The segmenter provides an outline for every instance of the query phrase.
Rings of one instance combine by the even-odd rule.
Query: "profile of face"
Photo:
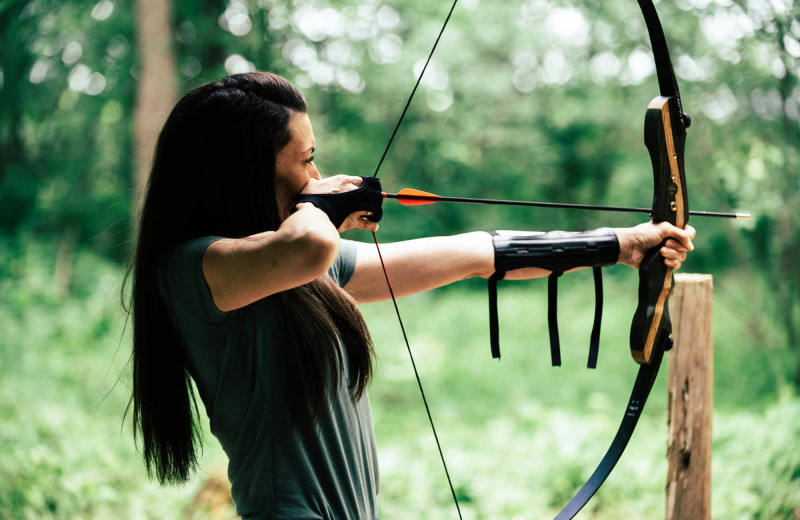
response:
[[[276,155],[276,193],[278,206],[281,213],[281,218],[286,219],[294,209],[296,199],[310,179],[320,180],[321,176],[314,162],[315,140],[310,120],[308,114],[297,112],[291,117],[288,127],[291,134],[291,139]]]

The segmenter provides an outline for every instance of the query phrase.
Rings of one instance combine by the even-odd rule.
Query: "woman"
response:
[[[248,518],[376,519],[379,480],[371,415],[366,391],[373,369],[373,348],[369,333],[356,304],[389,298],[375,247],[339,239],[339,232],[354,228],[378,230],[367,211],[352,211],[336,229],[328,215],[310,202],[296,203],[299,195],[350,194],[363,183],[360,177],[339,176],[323,179],[314,164],[314,136],[301,93],[283,78],[266,72],[232,76],[194,89],[177,103],[160,134],[142,214],[133,270],[133,402],[134,432],[142,437],[146,467],[161,482],[185,482],[197,465],[198,414],[190,379],[194,380],[216,436],[229,458],[228,474],[238,514]],[[479,232],[384,245],[383,253],[397,296],[411,294],[475,276],[490,277],[505,257],[495,235]],[[600,232],[611,253],[566,267],[620,261],[636,268],[644,251],[668,239],[661,251],[667,265],[677,270],[691,246],[694,230],[647,223],[634,228]],[[530,278],[548,275],[545,269],[514,264],[508,278]]]

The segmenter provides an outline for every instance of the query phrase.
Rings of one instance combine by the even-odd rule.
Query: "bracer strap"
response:
[[[497,271],[488,279],[489,303],[490,331],[490,339],[492,356],[495,360],[500,358],[499,339],[499,322],[497,300],[497,282],[505,277],[505,272],[501,271]]]
[[[591,335],[589,355],[587,364],[587,368],[596,369],[599,350],[600,326],[602,317],[603,299],[603,291],[601,267],[595,266],[593,269],[595,288],[595,313],[593,326]]]
[[[557,284],[558,278],[564,273],[561,271],[553,271],[548,278],[548,327],[550,339],[551,360],[552,366],[561,366],[560,346],[557,319]]]

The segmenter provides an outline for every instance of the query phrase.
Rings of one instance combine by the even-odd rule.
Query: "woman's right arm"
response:
[[[222,311],[230,311],[246,306],[267,296],[305,284],[326,273],[338,254],[339,246],[339,234],[325,213],[310,204],[298,204],[296,211],[286,219],[276,231],[269,231],[238,239],[223,239],[213,242],[203,254],[202,270],[215,304]]]

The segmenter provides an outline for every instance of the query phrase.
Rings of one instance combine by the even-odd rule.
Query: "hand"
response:
[[[363,181],[360,177],[344,175],[337,175],[318,179],[313,178],[309,178],[307,182],[300,192],[302,194],[331,194],[342,193],[354,190],[361,186]]]
[[[352,229],[363,229],[374,232],[378,231],[379,227],[378,223],[370,221],[366,217],[371,216],[373,212],[367,211],[358,211],[349,215],[338,229],[339,233]]]
[[[660,250],[666,266],[675,269],[679,269],[686,258],[686,254],[694,249],[691,239],[695,237],[696,230],[688,225],[682,230],[666,222],[657,223],[647,222],[632,228],[620,228],[614,229],[620,244],[620,251],[619,262],[634,268],[638,269],[646,251],[655,247],[664,242]]]
[[[339,194],[354,190],[360,187],[364,182],[361,177],[344,175],[337,175],[331,177],[319,179],[310,178],[301,191],[301,194]],[[338,229],[339,233],[352,229],[358,228],[376,232],[378,229],[378,224],[365,218],[373,214],[369,211],[356,211],[346,217]]]

